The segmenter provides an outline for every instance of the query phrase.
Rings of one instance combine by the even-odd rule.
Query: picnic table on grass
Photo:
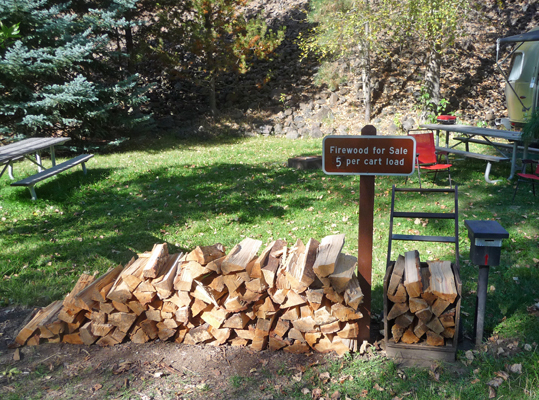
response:
[[[30,138],[19,141],[0,147],[0,168],[4,166],[0,173],[1,178],[7,169],[10,179],[15,180],[13,173],[13,166],[14,162],[26,159],[37,165],[38,173],[11,184],[11,186],[24,186],[28,188],[32,196],[32,200],[37,199],[34,186],[37,182],[46,179],[77,165],[81,163],[84,174],[86,174],[85,162],[89,159],[93,157],[93,154],[82,154],[57,165],[55,157],[55,146],[62,145],[71,139],[61,136],[60,138]],[[49,151],[52,164],[51,168],[45,168],[41,158],[41,152],[48,149]]]
[[[521,132],[500,130],[463,125],[423,124],[420,128],[432,130],[436,131],[436,151],[450,153],[463,156],[469,158],[481,159],[487,161],[487,166],[485,172],[485,180],[489,183],[494,183],[499,181],[490,180],[489,176],[492,162],[511,161],[511,171],[508,179],[510,180],[514,177],[516,170],[517,153],[522,150],[526,156],[526,152],[539,152],[539,149],[526,148],[521,145],[522,141]],[[494,148],[500,156],[489,155],[478,153],[474,153],[469,151],[469,143],[481,144]],[[440,146],[440,132],[445,132],[445,146]],[[452,132],[461,134],[451,138],[454,142],[450,143],[450,137]],[[465,144],[465,150],[454,148],[461,144]],[[509,142],[507,143],[496,141],[499,139]]]

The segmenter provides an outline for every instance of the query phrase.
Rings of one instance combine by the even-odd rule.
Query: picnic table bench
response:
[[[475,159],[483,160],[487,161],[486,169],[484,175],[486,182],[491,183],[495,183],[501,180],[491,180],[489,176],[492,166],[491,162],[509,161],[510,159],[508,157],[504,157],[488,155],[461,150],[453,148],[436,146],[436,152],[449,153]]]
[[[13,170],[13,163],[26,158],[38,166],[38,173],[27,177],[11,184],[11,186],[23,186],[28,188],[34,201],[37,198],[34,187],[36,183],[56,175],[81,163],[84,174],[87,172],[85,162],[92,158],[94,154],[82,154],[57,165],[54,150],[55,146],[62,144],[70,140],[70,138],[61,137],[63,138],[29,138],[0,147],[0,166],[5,165],[0,174],[0,178],[7,169],[10,177],[14,181]],[[42,163],[40,153],[49,148],[51,158],[52,168],[45,168]],[[35,158],[29,156],[35,153]]]

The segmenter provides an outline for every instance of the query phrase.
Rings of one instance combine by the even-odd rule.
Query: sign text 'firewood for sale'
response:
[[[415,162],[416,143],[414,137],[400,136],[366,137],[356,136],[327,136],[323,142],[323,169],[326,174],[345,175],[380,175],[409,176],[414,172]]]

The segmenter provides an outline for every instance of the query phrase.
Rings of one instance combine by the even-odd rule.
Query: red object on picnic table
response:
[[[447,115],[441,115],[437,117],[437,122],[444,125],[452,125],[456,123],[456,118],[455,116]]]

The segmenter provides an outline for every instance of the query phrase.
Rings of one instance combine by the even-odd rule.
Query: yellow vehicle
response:
[[[511,127],[516,128],[522,127],[535,109],[539,107],[539,26],[526,33],[497,39],[497,48],[498,52],[501,44],[513,44],[515,46],[511,53],[502,60],[496,62],[506,81],[505,92],[508,113],[508,120],[503,118],[500,122],[507,128]],[[510,57],[510,63],[507,76],[499,65]]]

